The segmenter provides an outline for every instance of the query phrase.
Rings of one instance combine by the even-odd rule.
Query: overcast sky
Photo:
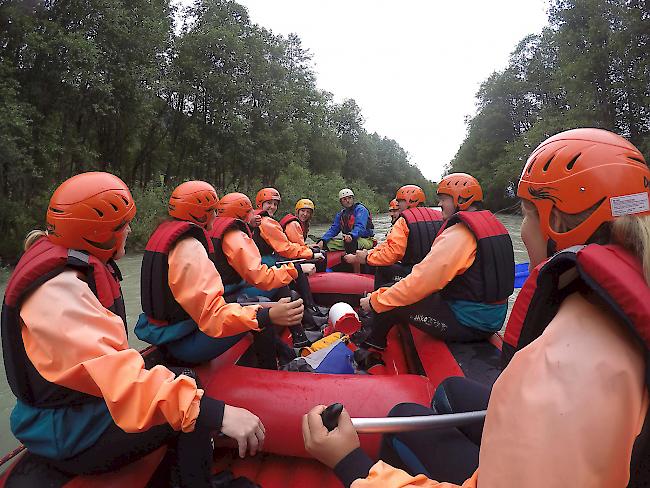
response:
[[[468,0],[462,1],[396,0],[238,0],[248,8],[252,21],[276,33],[287,34],[295,31],[312,54],[319,87],[333,93],[337,102],[353,97],[361,108],[367,130],[395,139],[409,153],[411,162],[416,164],[427,178],[437,181],[441,175],[444,165],[452,159],[465,136],[464,117],[475,112],[475,95],[480,85],[493,71],[505,68],[509,55],[524,36],[540,32],[546,22],[547,1],[543,0]]]

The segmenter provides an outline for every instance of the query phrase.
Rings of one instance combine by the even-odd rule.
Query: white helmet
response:
[[[347,188],[345,188],[339,191],[339,200],[340,200],[345,197],[350,197],[350,196],[354,197],[354,194],[352,190]]]

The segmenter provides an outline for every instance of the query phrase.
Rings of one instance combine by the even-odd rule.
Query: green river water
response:
[[[129,254],[119,261],[119,266],[123,276],[122,288],[125,299],[127,318],[130,330],[129,341],[132,347],[139,349],[147,345],[134,336],[132,331],[138,316],[141,311],[139,290],[140,284],[140,270],[142,254]],[[15,398],[8,386],[4,372],[4,363],[0,360],[0,458],[19,444],[12,434],[9,427],[9,417],[15,402]],[[516,262],[526,262],[528,258],[519,233],[519,229],[521,222],[521,217],[516,215],[500,215],[499,217],[509,231],[513,241]],[[390,220],[388,214],[382,214],[374,217],[375,229],[378,240],[383,239],[390,226]],[[309,232],[319,237],[327,229],[327,225],[314,225]],[[5,282],[0,282],[0,292],[4,295]],[[516,295],[517,290],[510,300],[511,307]]]

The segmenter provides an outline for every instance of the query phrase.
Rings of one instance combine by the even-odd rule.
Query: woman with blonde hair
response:
[[[174,482],[182,486],[211,487],[212,432],[221,432],[238,440],[241,457],[249,450],[253,455],[264,441],[264,426],[253,413],[206,396],[189,371],[177,375],[162,365],[147,369],[140,354],[128,345],[124,302],[119,283],[121,276],[115,262],[124,256],[126,242],[136,207],[128,187],[116,176],[101,171],[75,175],[61,184],[50,199],[47,212],[47,232],[31,232],[26,241],[26,249],[7,284],[2,311],[2,341],[6,375],[17,401],[11,415],[11,430],[30,452],[20,462],[34,462],[55,468],[40,470],[14,468],[6,486],[44,486],[60,482],[64,484],[72,475],[110,472],[138,459],[165,444],[176,444],[171,457],[178,475]]]
[[[534,270],[518,297],[507,327],[506,338],[516,352],[492,389],[479,447],[458,430],[386,436],[383,455],[406,470],[400,470],[381,461],[375,464],[359,449],[358,437],[345,410],[335,430],[328,432],[319,419],[324,406],[316,406],[304,419],[303,432],[307,449],[317,458],[334,468],[344,484],[355,488],[380,487],[534,487],[622,487],[648,481],[648,366],[650,333],[650,171],[638,149],[620,136],[600,129],[574,129],[548,138],[532,153],[523,170],[518,187],[524,214],[521,232]],[[419,405],[401,404],[393,409],[392,415],[419,415],[433,412]]]

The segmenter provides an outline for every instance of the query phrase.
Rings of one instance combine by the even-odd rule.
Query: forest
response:
[[[483,185],[486,206],[494,211],[516,205],[516,185],[525,161],[534,148],[546,138],[560,131],[578,127],[596,127],[610,130],[627,138],[638,147],[647,159],[650,155],[650,2],[643,0],[553,0],[550,5],[547,25],[540,34],[530,35],[520,41],[514,50],[505,69],[494,73],[483,82],[477,94],[477,110],[475,115],[467,120],[467,136],[447,168],[448,172],[462,171],[473,174]]]
[[[252,195],[262,186],[275,185],[284,196],[281,211],[290,210],[297,198],[310,197],[316,202],[316,221],[328,220],[338,208],[335,192],[348,185],[373,212],[383,211],[400,184],[419,183],[432,196],[436,185],[426,180],[397,141],[366,131],[362,112],[354,99],[336,103],[332,94],[318,88],[310,54],[296,35],[282,36],[251,22],[246,8],[231,0],[196,0],[190,7],[179,9],[169,0],[0,0],[0,263],[12,264],[20,251],[22,238],[29,229],[42,228],[48,199],[57,184],[77,172],[99,170],[117,173],[132,189],[139,208],[130,244],[141,247],[165,209],[165,202],[174,186],[190,178],[210,181],[221,194],[236,190]],[[472,173],[483,184],[486,206],[494,211],[516,206],[516,182],[527,155],[545,138],[564,129],[586,126],[606,128],[629,138],[647,156],[650,147],[650,3],[646,0],[550,0],[547,27],[522,39],[512,52],[507,67],[485,79],[476,95],[476,113],[467,117],[467,135],[446,170]]]
[[[0,257],[10,264],[18,254],[26,231],[43,227],[46,204],[54,188],[67,177],[83,171],[100,170],[117,174],[131,187],[139,210],[130,244],[144,245],[174,186],[189,179],[202,179],[214,184],[220,195],[237,189],[253,197],[260,187],[275,184],[284,195],[282,210],[289,210],[298,198],[311,197],[317,205],[316,220],[329,220],[338,207],[337,192],[347,185],[375,212],[384,211],[398,186],[405,183],[421,184],[431,196],[435,190],[396,141],[365,130],[363,116],[354,99],[335,104],[333,95],[317,88],[310,55],[296,35],[281,36],[251,22],[246,8],[230,0],[199,0],[181,11],[168,0],[0,0],[0,236]]]

